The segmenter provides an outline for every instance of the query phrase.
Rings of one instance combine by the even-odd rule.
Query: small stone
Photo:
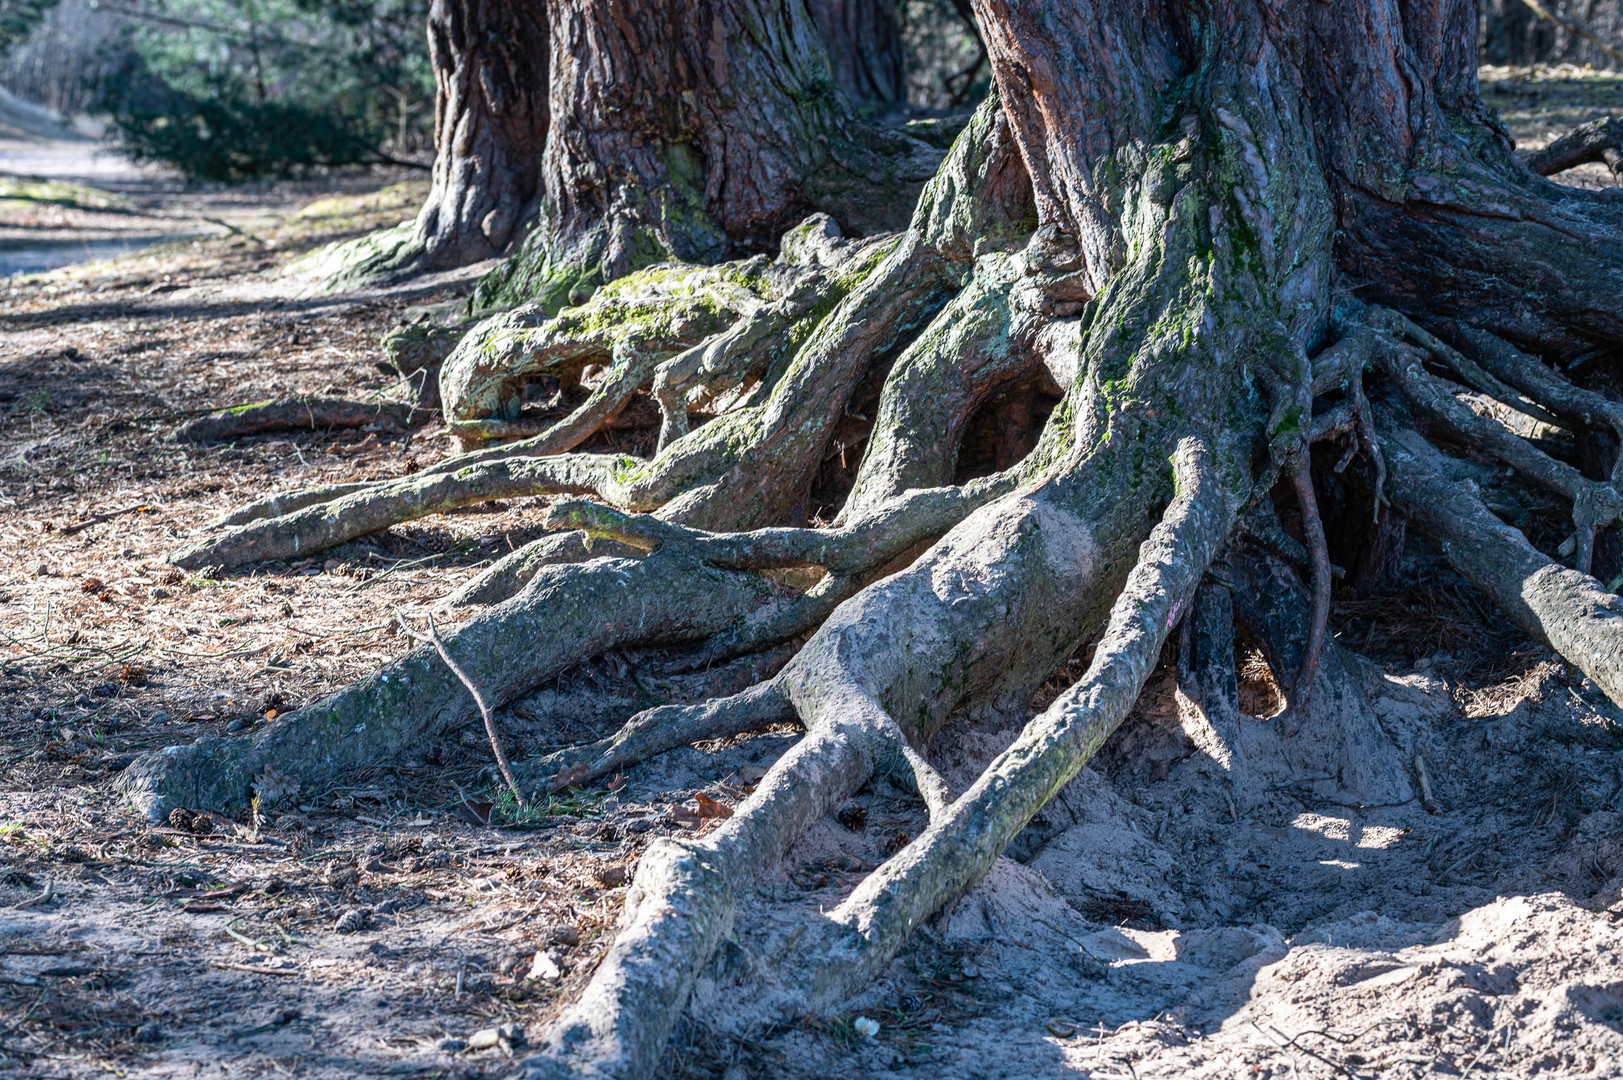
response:
[[[135,1039],[138,1043],[149,1044],[160,1042],[163,1037],[163,1028],[157,1021],[149,1021],[136,1028]]]
[[[92,706],[92,700],[88,694],[80,693],[74,700],[74,704],[81,708],[88,708]]]
[[[153,587],[150,591],[149,595],[152,599],[159,600],[168,599],[171,594],[167,589],[160,587]]]
[[[250,726],[252,722],[250,719],[239,716],[228,722],[226,729],[227,733],[236,733],[242,731]]]
[[[152,715],[151,720],[152,723],[165,723],[171,720],[171,714],[161,711]]]
[[[437,1047],[439,1050],[447,1052],[459,1052],[468,1048],[469,1044],[466,1040],[454,1038],[445,1038],[438,1042]]]
[[[853,1028],[858,1035],[867,1039],[873,1039],[879,1034],[880,1026],[878,1022],[865,1016],[858,1016],[853,1022]]]
[[[515,1023],[509,1023],[493,1028],[481,1029],[468,1038],[467,1047],[471,1050],[485,1050],[500,1046],[508,1050],[526,1045],[527,1037],[523,1027]]]
[[[539,980],[552,981],[561,977],[563,973],[559,965],[547,952],[538,950],[534,955],[530,969],[526,977],[531,980]]]
[[[551,928],[549,935],[550,943],[555,945],[574,946],[579,944],[581,940],[581,932],[577,927],[565,924],[560,924]]]

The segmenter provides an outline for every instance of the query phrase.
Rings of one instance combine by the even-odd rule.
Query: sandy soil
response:
[[[268,490],[402,472],[445,453],[443,431],[294,432],[197,447],[164,441],[177,422],[204,410],[299,392],[372,399],[401,393],[375,369],[377,337],[411,306],[464,295],[477,269],[392,289],[323,297],[283,268],[316,245],[409,217],[422,188],[374,179],[201,195],[158,191],[142,211],[195,214],[207,199],[240,200],[235,226],[119,260],[12,281],[0,294],[0,1076],[30,1077],[499,1076],[511,1042],[469,1047],[477,1033],[512,1023],[531,1033],[589,973],[617,914],[627,873],[650,838],[709,829],[694,796],[735,803],[795,736],[788,730],[669,753],[613,782],[519,812],[494,794],[478,728],[330,790],[304,790],[262,816],[137,821],[112,792],[118,772],[140,750],[262,724],[398,654],[440,599],[491,559],[535,535],[544,500],[524,500],[404,525],[296,564],[266,564],[214,580],[176,572],[162,561],[199,524]],[[767,1026],[737,985],[770,920],[813,916],[924,824],[918,805],[880,782],[816,828],[787,865],[764,874],[670,1049],[668,1075],[741,1080],[751,1077],[1617,1076],[1623,1056],[1623,714],[1543,650],[1484,618],[1469,589],[1417,544],[1407,562],[1429,581],[1425,611],[1393,596],[1337,605],[1337,633],[1371,657],[1359,670],[1392,751],[1379,763],[1406,789],[1427,769],[1436,806],[1349,799],[1337,777],[1219,754],[1165,671],[1154,679],[1132,720],[972,892],[924,930],[877,986],[839,1015]],[[585,664],[499,713],[516,757],[606,733],[638,707],[702,695],[701,680],[665,676],[660,654],[630,652]],[[933,753],[960,787],[1011,737],[1023,718],[953,724]],[[1509,113],[1514,101],[1595,79],[1499,72],[1491,84],[1519,137],[1537,138],[1544,112]],[[59,228],[108,227],[132,218],[93,200],[135,197],[79,180]],[[1249,736],[1277,738],[1266,672],[1248,663]],[[0,228],[25,228],[38,203],[0,203]],[[1038,707],[1081,669],[1073,663],[1032,704]]]

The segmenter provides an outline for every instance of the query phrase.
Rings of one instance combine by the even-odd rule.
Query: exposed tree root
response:
[[[274,431],[372,427],[382,430],[400,430],[411,425],[416,411],[413,406],[391,403],[375,403],[323,398],[296,398],[284,400],[269,401],[218,411],[185,423],[170,434],[170,441],[193,442],[228,439]]]
[[[275,518],[259,518],[230,527],[170,556],[171,563],[188,568],[212,565],[234,566],[262,560],[299,558],[411,519],[447,512],[493,499],[546,494],[596,494],[626,502],[622,476],[635,462],[601,455],[560,455],[555,457],[497,460],[451,473],[425,472],[352,491],[331,501],[309,504]]]
[[[889,738],[872,714],[855,713],[843,721],[813,730],[776,764],[741,808],[708,837],[692,841],[661,840],[649,846],[640,860],[613,943],[581,997],[550,1024],[544,1051],[525,1060],[516,1075],[534,1080],[580,1076],[627,1077],[653,1075],[655,1064],[686,1003],[696,976],[731,927],[735,903],[732,884],[754,867],[776,863],[809,825],[831,811],[870,777]]]
[[[1380,350],[1376,357],[1381,369],[1393,379],[1413,406],[1437,424],[1457,433],[1526,477],[1572,500],[1579,571],[1587,575],[1595,530],[1606,527],[1623,515],[1623,496],[1610,481],[1590,481],[1571,465],[1556,460],[1494,420],[1480,416],[1453,396],[1444,383],[1425,372],[1414,352],[1399,347]]]
[[[644,550],[612,540],[594,541],[583,532],[570,531],[549,534],[532,541],[503,557],[447,596],[441,606],[488,605],[499,603],[519,593],[544,566],[560,563],[577,562],[600,556],[637,556]]]
[[[1608,166],[1616,182],[1623,185],[1623,118],[1606,117],[1585,124],[1530,155],[1526,162],[1534,171],[1549,176],[1589,162],[1602,162]]]
[[[703,965],[732,933],[737,890],[882,768],[909,775],[929,808],[930,826],[837,905],[737,934],[762,959],[754,1000],[781,1017],[830,1009],[881,972],[920,923],[971,884],[1123,721],[1180,617],[1187,622],[1192,736],[1248,806],[1282,778],[1314,776],[1357,806],[1412,801],[1405,769],[1368,708],[1356,663],[1325,636],[1332,569],[1308,452],[1313,439],[1346,439],[1347,485],[1391,502],[1509,613],[1623,701],[1623,603],[1582,572],[1561,568],[1492,516],[1456,463],[1407,422],[1400,394],[1441,444],[1464,443],[1572,502],[1580,570],[1595,534],[1623,511],[1616,480],[1594,480],[1459,400],[1466,387],[1541,421],[1623,433],[1623,413],[1507,345],[1424,315],[1336,302],[1337,260],[1369,256],[1342,233],[1369,210],[1305,118],[1335,107],[1297,57],[1307,36],[1280,48],[1281,25],[1329,39],[1318,5],[1226,6],[1177,26],[1139,4],[1005,5],[986,0],[988,51],[999,78],[1029,92],[976,114],[901,235],[843,249],[819,226],[794,238],[779,261],[651,268],[556,316],[546,304],[482,326],[446,366],[446,405],[470,439],[506,438],[523,430],[521,379],[548,373],[566,396],[586,363],[608,362],[605,378],[560,426],[382,483],[229,528],[175,557],[188,566],[303,555],[413,517],[516,494],[588,494],[549,510],[550,535],[502,561],[452,599],[498,603],[447,638],[446,649],[499,701],[611,646],[680,643],[692,665],[778,646],[760,684],[720,700],[643,711],[611,737],[519,765],[526,782],[548,790],[601,777],[677,745],[798,719],[806,732],[730,819],[702,838],[653,844],[640,861],[619,930],[579,1000],[563,1009],[521,1075],[650,1076]],[[239,799],[265,767],[317,780],[473,718],[466,692],[424,649],[249,740],[208,741],[141,761],[128,772],[145,798],[208,807]],[[1033,692],[1085,641],[1097,640],[1090,668],[956,799],[927,756],[950,716],[1028,716]],[[965,425],[994,394],[1039,385],[1065,392],[1030,453],[994,476],[949,488]],[[851,402],[878,400],[867,449],[836,528],[800,528],[821,463],[855,445]],[[652,460],[569,452],[647,385],[661,405],[661,448]],[[1239,713],[1232,649],[1236,622],[1256,637],[1293,703],[1286,722],[1260,723]],[[1560,299],[1521,320],[1481,320],[1519,343],[1605,337],[1605,309],[1556,329]],[[1270,499],[1276,478],[1289,477],[1302,507],[1300,540],[1284,531]],[[1030,400],[1015,402],[1003,457],[1022,455]],[[1014,147],[1038,172],[1038,229]],[[1052,119],[1103,111],[1109,122],[1055,130]],[[1391,181],[1359,173],[1391,205],[1410,197]],[[1025,39],[1064,44],[1034,66]],[[1483,170],[1497,145],[1473,145]]]
[[[1116,602],[1087,673],[1038,717],[929,830],[864,880],[830,916],[829,931],[801,944],[799,962],[789,966],[812,1008],[826,1008],[872,980],[925,918],[981,877],[1016,834],[1095,753],[1132,707],[1182,609],[1192,600],[1207,565],[1228,538],[1237,502],[1216,476],[1207,449],[1188,439],[1177,453],[1178,495],[1142,548],[1137,562]]]
[[[1524,353],[1497,336],[1468,326],[1457,326],[1457,331],[1475,350],[1483,365],[1506,382],[1547,405],[1562,417],[1590,429],[1609,427],[1619,440],[1623,442],[1623,405],[1599,394],[1576,386],[1558,375],[1542,362]],[[1613,487],[1623,489],[1623,454],[1619,454],[1610,478]]]
[[[254,521],[282,516],[307,507],[328,502],[371,487],[368,483],[326,485],[281,493],[248,504],[209,523],[210,529],[242,525]]]
[[[1586,574],[1562,567],[1532,547],[1520,531],[1503,523],[1484,505],[1474,483],[1459,473],[1458,467],[1394,414],[1386,429],[1385,443],[1390,472],[1389,490],[1395,507],[1435,541],[1458,570],[1479,586],[1520,627],[1548,644],[1592,679],[1618,704],[1623,706],[1623,600]]]
[[[937,486],[951,481],[963,428],[977,407],[995,388],[1038,367],[1029,340],[1042,321],[1028,317],[1017,327],[1010,295],[1021,274],[1016,257],[999,253],[981,257],[968,284],[919,335],[897,361],[886,382],[870,444],[843,513],[847,517],[859,516],[874,506],[909,489]]]
[[[611,737],[524,762],[519,771],[526,784],[535,784],[540,791],[550,792],[599,779],[666,751],[703,740],[747,733],[775,724],[796,719],[794,710],[771,680],[732,696],[689,706],[662,706],[636,714]]]
[[[803,509],[806,492],[863,373],[898,354],[959,290],[979,254],[1017,248],[1029,231],[1030,189],[994,97],[982,106],[919,201],[911,229],[896,238],[848,243],[838,239],[826,218],[814,217],[786,235],[778,263],[759,258],[718,267],[656,266],[599,291],[586,305],[550,316],[544,303],[481,323],[445,363],[441,388],[452,427],[478,439],[521,433],[517,387],[525,376],[551,370],[567,385],[594,358],[613,362],[608,376],[572,415],[538,435],[448,459],[403,480],[384,481],[322,509],[253,524],[250,532],[211,538],[177,555],[182,565],[224,565],[310,553],[405,520],[500,496],[471,490],[460,496],[434,478],[451,474],[487,482],[510,493],[589,492],[625,510],[659,510],[663,517],[714,530],[776,524]],[[669,360],[664,386],[668,427],[680,427],[674,398],[684,386],[683,404],[729,397],[736,403],[703,427],[670,441],[652,461],[606,456],[569,467],[594,476],[582,486],[558,485],[525,466],[526,482],[502,483],[480,468],[515,458],[553,454],[582,442],[642,383],[656,379],[660,360]],[[738,397],[764,359],[768,362],[756,390]],[[761,337],[764,330],[780,323],[788,332]]]

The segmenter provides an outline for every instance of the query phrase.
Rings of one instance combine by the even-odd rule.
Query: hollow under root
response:
[[[699,741],[753,732],[769,726],[796,719],[796,714],[774,681],[768,680],[735,695],[691,705],[660,706],[635,714],[614,734],[596,742],[569,748],[522,763],[518,771],[522,784],[545,794],[608,776],[661,753]]]

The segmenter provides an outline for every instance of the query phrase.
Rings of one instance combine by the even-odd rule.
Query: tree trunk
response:
[[[435,0],[429,12],[428,35],[437,85],[434,184],[417,220],[415,237],[428,267],[461,266],[503,253],[532,213],[540,185],[540,162],[548,131],[547,14],[542,0]]]
[[[491,309],[534,298],[548,309],[587,297],[595,286],[664,259],[710,264],[740,253],[769,249],[788,227],[814,210],[828,211],[849,233],[893,229],[905,223],[918,189],[940,158],[920,144],[861,125],[835,87],[816,28],[804,4],[751,0],[679,0],[652,6],[621,0],[549,0],[553,125],[542,164],[543,204],[539,226],[513,261],[482,284],[474,306]]]
[[[552,535],[495,566],[476,591],[509,597],[461,628],[501,702],[605,645],[674,644],[691,668],[771,649],[777,673],[741,695],[638,713],[613,737],[530,764],[544,791],[588,781],[669,747],[799,719],[807,733],[715,831],[646,850],[620,926],[579,1001],[561,1011],[521,1076],[650,1076],[700,974],[725,936],[752,986],[709,997],[707,1022],[736,999],[760,1017],[829,1014],[884,971],[918,925],[974,882],[1122,723],[1181,618],[1250,620],[1291,700],[1267,746],[1225,750],[1241,772],[1283,762],[1345,805],[1409,801],[1405,772],[1326,627],[1331,571],[1313,444],[1344,441],[1370,509],[1389,504],[1510,614],[1623,704],[1623,603],[1588,574],[1598,535],[1623,514],[1623,463],[1589,476],[1461,400],[1472,395],[1610,445],[1623,436],[1623,406],[1548,365],[1623,342],[1623,206],[1606,194],[1562,188],[1530,172],[1477,98],[1474,0],[1313,4],[1281,0],[975,0],[997,90],[960,136],[899,236],[852,244],[825,218],[786,234],[777,259],[644,269],[557,316],[534,305],[488,323],[446,365],[473,378],[469,423],[513,423],[502,379],[575,372],[588,358],[611,367],[583,406],[542,434],[338,495],[290,497],[291,512],[209,534],[174,559],[190,567],[302,556],[404,520],[499,496],[589,494],[550,510]],[[778,42],[776,66],[735,65],[739,7],[719,3],[688,27],[591,19],[598,7],[574,0],[553,41],[572,118],[553,131],[546,238],[594,247],[575,273],[610,276],[660,252],[719,259],[806,204],[814,146],[833,146],[848,119],[824,97],[790,100],[816,69],[799,5],[747,23],[749,40]],[[474,715],[425,645],[376,676],[247,738],[173,748],[126,771],[143,800],[243,799],[254,770],[271,764],[324,781],[368,756],[342,733],[365,730],[373,748],[438,737]],[[735,900],[809,829],[876,774],[911,776],[928,824],[833,906]],[[972,411],[1046,385],[1064,391],[1032,450],[1010,469],[947,486]],[[1570,505],[1572,566],[1563,566],[1493,517],[1468,469],[1503,479],[1504,469]],[[1024,732],[960,794],[928,762],[929,742],[955,715],[1029,716]],[[645,386],[659,387],[671,438],[650,459],[578,450],[586,434]],[[844,511],[827,527],[797,527],[829,462],[866,444]],[[1032,693],[1089,641],[1093,659],[1080,679],[1033,716]],[[598,537],[644,552],[635,588],[623,559],[580,563]],[[699,427],[685,423],[695,381],[732,403]],[[1233,605],[1197,602],[1209,575],[1231,590]],[[1295,500],[1295,534],[1280,525],[1275,497]],[[625,85],[662,90],[664,116]],[[786,567],[817,584],[785,594]],[[683,35],[726,43],[702,54]],[[676,215],[685,191],[702,215]]]
[[[901,35],[895,19],[895,0],[811,0],[811,9],[824,45],[835,84],[854,106],[880,109],[892,108],[906,104],[906,87]]]

